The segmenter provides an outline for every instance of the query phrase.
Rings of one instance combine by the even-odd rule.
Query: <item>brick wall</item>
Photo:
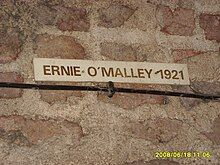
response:
[[[99,92],[64,91],[47,91],[12,89],[6,89],[0,88],[0,163],[5,164],[50,164],[99,165],[110,164],[114,165],[191,164],[220,164],[220,105],[218,101],[207,101],[196,99],[135,94],[125,94],[117,93],[110,100],[105,93]],[[15,0],[0,0],[0,82],[15,82],[34,83],[33,62],[33,57],[75,59],[137,61],[176,63],[184,63],[188,64],[191,86],[152,85],[126,84],[116,83],[115,87],[127,87],[139,89],[153,89],[212,94],[220,94],[220,0]],[[169,159],[163,160],[154,158],[157,151],[208,151],[213,155],[209,158]],[[80,83],[60,83],[70,85],[76,85]],[[97,85],[92,82],[85,85]],[[53,82],[45,84],[61,84]]]

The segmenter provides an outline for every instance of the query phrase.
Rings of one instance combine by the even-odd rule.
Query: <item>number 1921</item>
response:
[[[160,74],[161,75],[161,79],[180,79],[184,80],[184,78],[183,71],[179,71],[179,72],[176,70],[170,70],[172,71],[168,70],[158,70],[160,71],[156,71],[155,74]]]

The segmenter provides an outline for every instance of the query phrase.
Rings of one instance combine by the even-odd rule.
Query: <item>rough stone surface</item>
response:
[[[97,99],[102,102],[114,105],[121,108],[128,110],[138,108],[136,107],[142,106],[146,104],[155,104],[162,105],[167,104],[167,97],[163,96],[156,95],[152,95],[148,94],[148,95],[141,94],[121,93],[115,93],[113,97],[112,98],[108,98],[106,94],[107,93],[98,93],[97,95]],[[148,90],[146,89],[152,90],[157,89],[157,86],[148,85],[144,84],[130,84],[120,83],[116,83],[113,85],[117,88],[123,88],[140,89]]]
[[[219,81],[213,82],[198,81],[194,81],[193,83],[192,81],[191,87],[195,92],[200,93],[214,95],[219,95],[220,93],[220,83]]]
[[[3,14],[6,17],[2,23],[5,28],[11,29],[15,29],[22,34],[24,39],[29,38],[35,38],[37,31],[41,28],[46,25],[55,26],[59,29],[63,31],[89,31],[90,24],[86,10],[79,7],[73,6],[69,7],[65,6],[63,1],[47,1],[41,0],[33,1],[19,0],[14,2],[10,1],[1,1],[1,10]]]
[[[174,50],[172,51],[172,55],[174,59],[175,63],[176,62],[183,59],[193,57],[191,56],[196,56],[201,54],[202,53],[194,50],[185,50],[177,49],[179,50]]]
[[[79,8],[74,6],[70,7],[63,5],[64,1],[38,1],[38,6],[34,6],[34,16],[37,20],[40,25],[48,25],[55,26],[62,31],[88,31],[90,27],[90,20],[89,22],[87,11],[84,9],[79,7]]]
[[[35,120],[31,119],[27,119],[21,116],[13,115],[15,116],[1,116],[0,119],[0,129],[1,131],[0,136],[9,143],[11,143],[19,145],[29,145],[36,144],[41,141],[45,141],[55,136],[65,135],[70,133],[68,131],[72,130],[71,134],[77,138],[74,140],[78,141],[82,138],[83,134],[81,126],[76,123],[74,123],[66,121],[60,121],[62,122],[51,120],[45,120],[37,119]]]
[[[213,123],[212,132],[208,133],[205,133],[206,135],[212,142],[218,144],[216,145],[220,145],[220,137],[219,139],[220,135],[220,116],[219,116],[216,118],[215,119]]]
[[[57,11],[62,12],[58,17],[58,20],[56,24],[57,28],[63,31],[88,31],[90,27],[90,25],[87,14],[85,9],[69,8],[64,8],[61,7],[57,8]]]
[[[157,5],[160,5],[167,6],[174,10],[175,9],[179,7],[190,9],[196,8],[195,7],[195,2],[197,1],[193,0],[149,0],[149,4],[150,3]]]
[[[158,21],[160,26],[161,26],[161,31],[168,34],[184,36],[191,36],[193,35],[193,31],[195,28],[194,10],[188,9],[178,8],[173,11],[168,7],[162,6],[161,5],[158,9],[157,16]]]
[[[132,122],[128,124],[127,123],[124,127],[126,133],[129,134],[134,137],[142,139],[145,139],[154,143],[154,144],[163,143],[167,143],[171,141],[172,139],[177,137],[181,128],[182,124],[180,121],[168,119],[160,118],[159,118],[154,121],[152,121],[146,124],[145,123],[137,122]]]
[[[44,0],[43,3],[44,4],[48,6],[53,7],[59,5],[63,5],[61,4],[65,2],[62,0]],[[38,1],[41,2],[41,1],[42,0]]]
[[[57,91],[43,90],[45,91],[40,91],[41,97],[42,100],[47,102],[50,103],[58,102],[62,101],[66,101],[68,99],[66,98],[72,96],[73,92],[69,91]]]
[[[9,32],[14,31],[19,32],[20,36],[22,40],[26,40],[28,38],[34,38],[32,37],[36,35],[35,34],[39,27],[39,25],[37,21],[34,16],[34,12],[33,8],[32,3],[26,3],[23,1],[13,1],[3,0],[5,1],[1,1],[1,6],[0,10],[2,11],[5,18],[4,19],[2,24],[3,24],[5,30]]]
[[[134,47],[140,57],[141,54],[141,58],[140,61],[144,61],[142,60],[149,62],[154,62],[165,63],[169,61],[166,54],[166,51],[165,51],[160,47],[157,45],[153,43],[154,44],[150,44],[138,45]]]
[[[4,32],[0,33],[0,63],[6,63],[11,62],[16,60],[18,56],[22,49],[22,44],[20,40],[19,39],[19,35],[16,33],[9,33]]]
[[[174,161],[168,160],[161,160],[153,159],[155,160],[145,161],[147,162],[143,161],[137,161],[130,163],[126,163],[123,165],[164,165],[162,164],[167,165],[179,165],[179,163]]]
[[[166,62],[167,60],[165,54],[161,49],[161,48],[154,44],[142,45],[136,44],[132,45],[128,45],[111,42],[103,42],[105,43],[101,43],[100,48],[101,46],[101,55],[105,57],[107,61],[108,60],[125,61],[137,61],[141,62],[145,61],[152,62]]]
[[[193,56],[190,58],[183,59],[177,62],[180,63],[184,63],[188,65],[189,75],[190,73],[190,79],[196,81],[219,81],[220,79],[219,69],[220,61],[220,57],[218,53],[219,52],[208,52],[204,53],[201,53],[201,54],[197,56]],[[213,65],[210,65],[211,64]]]
[[[100,45],[101,49],[101,54],[111,60],[124,61],[139,61],[144,57],[141,57],[133,47],[128,45],[123,44],[111,43],[103,43]]]
[[[56,10],[46,5],[39,5],[38,7],[34,9],[34,16],[41,25],[55,25],[56,21],[56,19],[57,15],[58,15]]]
[[[98,100],[103,102],[112,104],[125,109],[132,109],[136,108],[145,104],[166,104],[166,98],[162,96],[147,95],[137,94],[126,94],[116,93],[113,98],[109,99],[106,95],[107,94],[98,94]]]
[[[199,18],[200,20],[200,25],[202,29],[203,29],[205,33],[206,39],[211,40],[217,40],[215,41],[220,42],[220,31],[219,33],[220,25],[220,15],[205,14],[201,14]]]
[[[102,26],[108,28],[112,28],[119,27],[123,25],[125,21],[127,21],[135,11],[135,10],[131,8],[128,6],[123,5],[119,4],[115,4],[113,5],[112,5],[107,8],[101,8],[99,11],[99,17],[100,21],[99,26]]]
[[[9,144],[14,144],[20,146],[27,146],[29,145],[29,141],[28,140],[23,134],[20,130],[16,130],[6,131],[5,130],[1,128],[0,131],[0,139],[2,139],[8,143]]]
[[[136,9],[134,13],[124,24],[126,28],[137,28],[141,30],[147,31],[148,32],[156,30],[157,24],[156,18],[154,13],[156,13],[156,5],[153,5],[148,3],[142,2],[140,1],[141,6],[136,7]]]
[[[180,97],[180,101],[182,105],[187,109],[185,110],[193,110],[193,108],[194,108],[202,102],[202,100],[200,99],[192,98]],[[173,90],[176,92],[190,93],[194,93],[194,91],[188,86],[172,86]]]
[[[0,82],[8,82],[19,83],[23,82],[23,77],[22,79],[21,75],[11,72],[5,72],[7,73],[0,72]],[[18,89],[1,88],[0,91],[0,99],[3,98],[10,99],[14,98],[21,97],[22,93],[22,90]]]
[[[219,95],[220,91],[220,83],[218,81],[214,82],[195,81],[194,81],[192,81],[190,86],[185,86],[187,87],[181,86],[172,86],[173,90],[177,92],[190,93],[202,94],[213,95]],[[202,100],[201,99],[189,98],[181,97],[180,100],[181,100],[181,104],[188,110],[193,110],[193,108],[194,108],[202,102]]]
[[[84,49],[74,38],[66,36],[54,36],[45,34],[43,35],[39,35],[36,40],[36,48],[35,53],[39,56],[37,57],[48,58],[52,58],[57,57],[65,59],[82,59],[85,57],[85,53]]]
[[[67,101],[67,98],[73,96],[80,98],[83,98],[85,94],[80,91],[64,91],[60,90],[60,91],[43,90],[41,92],[40,90],[41,99],[46,102],[52,104],[58,102],[63,102]],[[68,84],[71,85],[77,85],[73,83],[70,83],[72,84]],[[56,85],[55,83],[50,83],[51,85],[55,84]],[[48,82],[47,84],[49,84]]]

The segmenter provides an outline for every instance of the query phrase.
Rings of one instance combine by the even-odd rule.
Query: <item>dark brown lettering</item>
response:
[[[97,70],[94,67],[90,67],[88,68],[88,74],[93,77],[97,75]],[[93,70],[93,71],[92,71]],[[93,72],[93,73],[92,73]]]
[[[131,67],[131,74],[132,78],[138,78],[138,76],[134,75],[133,69]]]
[[[55,75],[55,72],[57,72],[57,75],[60,75],[59,68],[59,66],[51,66],[52,70],[52,75]]]
[[[144,74],[143,76],[144,73],[144,69],[137,69],[138,73],[138,77],[141,78],[145,78]]]
[[[104,76],[111,77],[109,76],[114,77],[113,68],[109,68],[107,71],[106,68],[102,67],[101,68],[102,72],[102,76],[104,77],[106,77]]]
[[[121,68],[116,68],[115,76],[116,78],[119,74],[121,77],[124,77],[120,69]]]
[[[150,78],[152,71],[152,69],[149,70],[145,69],[144,69],[148,76],[148,78]]]
[[[73,76],[73,68],[74,67],[70,66],[70,75]]]
[[[50,71],[51,70],[47,67],[51,67],[48,65],[43,65],[44,73],[44,75],[50,75],[52,74],[46,71]]]
[[[125,77],[131,77],[131,75],[127,75],[127,71],[125,67],[124,69],[124,73]]]
[[[81,76],[80,69],[80,67],[76,66],[78,67],[74,67],[74,75],[77,76]]]
[[[59,67],[61,68],[61,75],[64,75],[65,72],[66,75],[70,75],[70,69],[68,65],[66,68],[63,66]]]

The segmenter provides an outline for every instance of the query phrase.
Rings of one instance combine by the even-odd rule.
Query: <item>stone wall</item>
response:
[[[0,88],[0,164],[20,164],[24,165],[37,164],[110,165],[197,164],[220,164],[220,106],[219,101],[209,101],[196,99],[150,95],[116,93],[110,100],[104,92],[58,91],[51,91],[8,89]],[[117,83],[115,87],[129,87],[139,89],[152,89],[211,94],[220,94],[220,4],[219,0],[0,0],[0,82],[11,82],[34,83],[33,66],[33,57],[73,59],[136,61],[175,63],[187,63],[189,69],[191,85],[186,86],[128,84]],[[154,154],[158,151],[210,151],[211,158],[185,158],[157,159]],[[77,83],[49,83],[37,82],[47,84],[82,85]],[[83,83],[83,85],[105,85],[106,84]]]

